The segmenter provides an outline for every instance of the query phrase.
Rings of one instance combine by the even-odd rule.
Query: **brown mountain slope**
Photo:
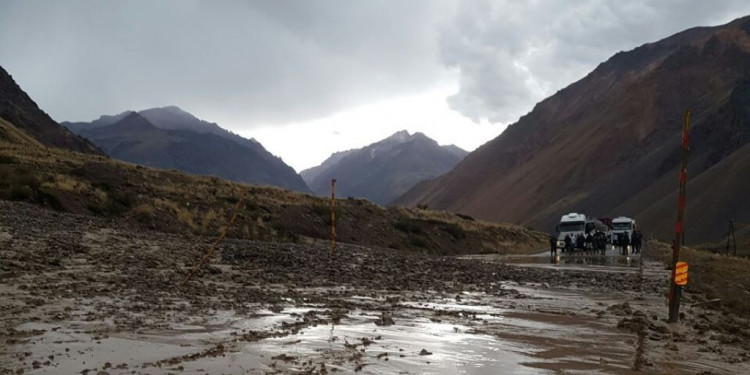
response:
[[[37,105],[16,83],[10,75],[0,66],[0,117],[45,145],[67,149],[79,152],[101,154],[100,150],[86,139],[77,136],[58,124],[43,111]]]
[[[679,135],[684,110],[690,108],[693,113],[693,128],[696,135],[691,151],[688,215],[697,216],[690,205],[717,193],[706,186],[698,186],[698,177],[714,168],[725,173],[714,176],[712,182],[721,184],[735,172],[718,164],[748,142],[744,135],[750,127],[750,122],[739,120],[730,127],[729,113],[740,111],[744,90],[741,85],[750,75],[750,18],[746,17],[720,27],[691,29],[655,43],[646,44],[631,51],[616,54],[584,78],[541,102],[529,113],[496,138],[469,155],[452,171],[440,178],[421,184],[395,202],[404,205],[428,204],[432,208],[454,210],[487,219],[518,222],[549,230],[564,212],[581,211],[591,215],[631,215],[648,224],[645,232],[665,235],[673,228],[675,199],[668,203],[677,183],[676,169],[679,162]],[[726,222],[727,216],[748,221],[750,213],[734,208],[732,203],[745,197],[734,195],[729,190],[718,192],[727,210],[712,212],[715,216],[687,222],[687,233],[702,241],[725,234],[718,227],[706,226],[704,222]],[[742,176],[736,184],[750,188],[750,177]]]
[[[8,142],[26,147],[44,147],[38,141],[23,131],[19,129],[12,124],[0,118],[0,140]]]

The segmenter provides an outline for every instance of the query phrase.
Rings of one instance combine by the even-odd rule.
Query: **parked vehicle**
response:
[[[600,220],[596,218],[592,218],[587,220],[585,226],[585,235],[592,234],[598,231],[599,232],[607,233],[609,231],[609,227],[604,223]]]
[[[560,249],[565,249],[565,237],[568,236],[574,241],[579,236],[585,236],[585,231],[587,219],[584,214],[570,213],[562,216],[560,221],[556,228],[558,235],[557,247]]]
[[[597,232],[608,233],[609,227],[600,220],[592,217],[588,218],[585,214],[577,213],[570,213],[562,216],[556,229],[558,234],[557,239],[557,246],[560,250],[565,248],[565,237],[568,236],[575,242],[579,236],[586,238],[590,233],[592,236]]]
[[[612,220],[611,243],[616,246],[618,245],[617,238],[621,235],[627,235],[629,239],[632,237],[632,233],[637,229],[636,221],[633,219],[628,217],[620,216]]]

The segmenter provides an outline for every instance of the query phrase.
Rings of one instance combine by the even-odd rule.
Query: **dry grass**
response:
[[[689,273],[686,291],[703,294],[707,299],[720,299],[720,305],[742,316],[750,316],[750,259],[726,256],[689,248],[682,248],[680,258],[689,264]],[[649,256],[666,263],[671,262],[672,252],[670,245],[657,241],[649,241]]]
[[[21,182],[19,186],[0,185],[0,194],[5,199],[15,199],[9,195],[13,188],[19,199],[67,211],[117,217],[136,225],[167,232],[215,235],[226,225],[237,202],[242,203],[235,225],[227,229],[229,237],[274,241],[306,241],[311,238],[329,239],[330,218],[327,199],[271,187],[240,184],[213,177],[197,176],[179,172],[153,169],[113,160],[100,156],[81,154],[53,148],[33,147],[0,140],[0,181],[9,176],[21,180],[28,179],[30,183]],[[336,203],[338,240],[342,242],[446,254],[461,253],[516,252],[532,252],[544,246],[545,234],[512,225],[487,223],[445,212],[384,208],[360,199],[338,199]],[[408,233],[398,229],[396,223],[409,221],[421,228],[419,233]]]

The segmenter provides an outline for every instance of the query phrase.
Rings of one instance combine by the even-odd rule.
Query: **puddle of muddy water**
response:
[[[633,347],[628,345],[629,336],[610,332],[604,325],[593,320],[527,311],[521,312],[500,308],[498,298],[479,294],[467,294],[462,302],[445,299],[417,303],[406,301],[391,311],[395,324],[386,327],[373,324],[382,312],[354,309],[337,324],[311,325],[291,334],[254,342],[233,340],[233,333],[276,330],[284,323],[293,323],[310,310],[322,312],[311,306],[289,307],[279,313],[259,309],[251,316],[237,316],[230,312],[216,312],[207,319],[198,318],[186,324],[175,324],[168,330],[95,337],[76,323],[63,328],[43,325],[18,328],[25,330],[44,330],[43,334],[31,339],[23,349],[33,353],[31,360],[42,360],[50,355],[54,356],[53,364],[29,373],[78,373],[85,369],[102,369],[109,361],[111,374],[136,372],[146,374],[176,371],[187,374],[220,373],[265,373],[279,370],[292,373],[313,368],[320,370],[323,362],[328,370],[337,369],[339,373],[390,374],[406,373],[413,374],[545,374],[556,368],[606,369],[625,366]],[[227,348],[220,355],[200,357],[161,367],[150,366],[146,363],[202,352],[219,341]],[[607,367],[601,364],[601,355],[606,359]]]
[[[629,255],[627,256],[614,254],[600,255],[562,255],[550,256],[548,252],[526,256],[489,255],[473,256],[466,256],[462,258],[471,259],[480,259],[482,260],[528,267],[568,270],[583,270],[591,272],[604,272],[613,273],[628,272],[626,273],[636,272],[640,265],[640,255]]]
[[[42,365],[38,368],[25,373],[32,374],[76,374],[88,369],[95,373],[95,369],[120,366],[123,368],[110,370],[116,373],[129,373],[133,367],[146,362],[157,361],[168,355],[182,355],[200,350],[204,347],[192,345],[188,346],[170,343],[162,338],[153,342],[142,337],[138,338],[118,337],[114,335],[94,335],[85,332],[84,326],[73,324],[67,327],[62,327],[58,325],[35,323],[28,323],[15,328],[22,331],[38,331],[43,333],[33,336],[24,344],[17,347],[19,356],[23,353],[31,353],[25,360],[31,365],[35,361]]]
[[[574,314],[581,309],[601,309],[619,298],[611,293],[599,295],[578,290],[559,290],[508,282],[506,286],[517,293],[497,297],[471,291],[450,297],[422,294],[416,300],[402,299],[398,302],[387,302],[381,296],[351,295],[340,300],[349,312],[336,324],[324,323],[302,327],[298,330],[284,331],[282,326],[298,323],[311,310],[324,317],[328,308],[315,304],[299,306],[288,305],[280,312],[270,311],[259,305],[249,306],[252,314],[238,315],[231,311],[212,311],[204,316],[195,316],[170,323],[167,329],[141,329],[136,332],[110,333],[97,338],[97,332],[107,332],[113,322],[91,322],[69,321],[60,326],[18,326],[19,330],[39,330],[43,332],[14,347],[15,354],[33,353],[25,362],[39,361],[43,363],[52,354],[51,364],[26,373],[79,373],[85,369],[102,369],[107,362],[121,369],[108,368],[111,374],[127,373],[150,374],[168,371],[189,374],[220,373],[262,373],[278,371],[290,373],[313,369],[320,371],[322,364],[341,373],[388,374],[408,373],[413,374],[547,374],[551,372],[621,374],[629,373],[634,351],[634,335],[615,330],[610,322]],[[219,343],[225,348],[217,356],[198,356],[161,367],[147,364],[167,359],[203,352]],[[254,342],[242,341],[240,335],[250,332],[283,332],[282,337],[273,337]],[[379,326],[374,323],[381,315],[381,308],[388,311],[395,321],[395,325]]]
[[[397,310],[391,311],[396,324],[389,326],[378,326],[373,323],[381,314],[373,311],[353,310],[338,325],[323,324],[303,329],[295,334],[239,345],[220,357],[207,358],[184,364],[185,372],[219,372],[233,369],[248,373],[261,373],[278,370],[292,372],[314,369],[320,370],[322,363],[330,370],[334,368],[344,373],[355,371],[367,374],[427,373],[434,374],[489,374],[502,373],[525,374],[546,374],[553,370],[594,373],[628,373],[632,359],[634,336],[614,330],[608,324],[589,318],[529,311],[519,312],[477,303],[489,296],[476,295],[476,299],[459,303],[448,300],[438,300],[434,302],[402,302]],[[451,315],[434,315],[434,312],[452,312],[464,313],[458,318]],[[255,323],[239,322],[235,326],[255,326]],[[557,294],[556,299],[568,299],[573,296]],[[305,312],[305,308],[296,308],[297,313]],[[423,349],[430,353],[424,356]]]
[[[529,358],[522,353],[527,348],[510,342],[502,341],[488,335],[466,334],[469,327],[459,324],[433,322],[424,317],[402,320],[391,326],[377,326],[372,322],[378,317],[374,313],[356,312],[336,325],[327,324],[309,328],[290,336],[265,340],[248,344],[228,358],[234,367],[249,371],[265,371],[274,368],[290,371],[300,370],[314,366],[325,362],[328,369],[335,368],[346,373],[358,368],[362,373],[369,374],[427,373],[438,374],[493,374],[498,373],[531,374],[543,373],[538,370],[520,364]],[[190,364],[191,368],[206,368],[216,366],[217,371],[227,367],[214,358],[210,363]],[[271,359],[285,356],[296,360],[287,362]]]

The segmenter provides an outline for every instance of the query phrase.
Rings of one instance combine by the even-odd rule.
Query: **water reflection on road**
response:
[[[552,257],[549,252],[542,252],[530,255],[500,255],[494,254],[469,256],[463,257],[469,259],[477,259],[521,266],[540,268],[549,268],[609,272],[624,272],[628,273],[637,271],[640,265],[641,258],[640,254],[635,254],[621,255],[609,250],[605,255],[597,254],[564,254],[558,253]]]

